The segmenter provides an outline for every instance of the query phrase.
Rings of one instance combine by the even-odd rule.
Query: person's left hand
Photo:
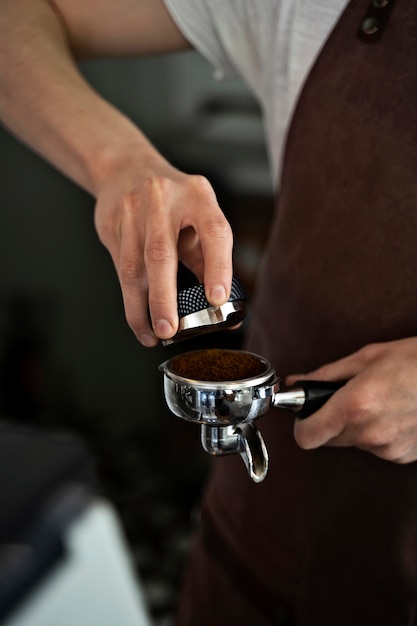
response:
[[[295,421],[294,436],[299,446],[304,449],[313,449],[323,445],[332,446],[353,446],[370,452],[380,458],[402,464],[417,460],[417,337],[383,343],[370,344],[350,355],[332,363],[327,364],[308,374],[291,375],[286,378],[286,384],[292,384],[297,380],[348,381],[326,403],[322,408],[307,419],[299,419]]]

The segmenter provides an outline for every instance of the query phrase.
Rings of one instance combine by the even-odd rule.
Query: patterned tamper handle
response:
[[[208,301],[205,296],[204,285],[200,284],[181,290],[178,295],[178,315],[181,318],[213,306]],[[231,292],[228,301],[230,302],[246,300],[246,296],[243,288],[239,280],[235,276],[232,280]]]

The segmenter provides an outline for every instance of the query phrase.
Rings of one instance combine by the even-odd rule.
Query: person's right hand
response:
[[[233,240],[230,226],[217,202],[215,194],[208,180],[202,176],[188,175],[174,168],[156,152],[144,165],[143,154],[139,162],[133,158],[111,170],[98,190],[95,217],[96,228],[101,241],[111,254],[120,282],[127,321],[140,342],[147,347],[155,346],[159,339],[168,339],[176,333],[178,326],[177,299],[177,273],[179,260],[192,271],[200,282],[204,283],[207,300],[214,305],[222,305],[229,298],[232,276],[232,250]]]
[[[218,205],[212,188],[204,178],[181,173],[162,158],[133,122],[92,88],[81,73],[74,59],[132,57],[190,49],[192,45],[177,26],[162,0],[120,0],[114,3],[103,0],[37,0],[2,0],[0,7],[1,38],[0,109],[2,120],[8,128],[84,189],[96,198],[95,224],[100,238],[111,254],[120,280],[127,320],[143,345],[151,346],[174,335],[178,326],[176,289],[178,261],[183,261],[205,285],[207,299],[215,306],[228,300],[232,276],[232,240],[231,229]]]

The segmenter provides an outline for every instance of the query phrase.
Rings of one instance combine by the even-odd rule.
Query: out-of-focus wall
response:
[[[98,240],[93,225],[94,200],[4,130],[0,131],[0,420],[7,416],[44,428],[72,430],[87,442],[97,462],[100,488],[116,508],[120,516],[155,624],[167,625],[174,610],[195,507],[211,459],[201,450],[198,427],[171,416],[165,406],[159,364],[174,354],[200,346],[183,343],[173,347],[148,350],[140,346],[125,322],[119,284],[109,255]],[[235,269],[250,291],[268,227],[272,195],[259,110],[239,79],[216,82],[208,65],[193,52],[168,57],[87,63],[81,68],[97,89],[141,126],[155,144],[179,167],[209,176],[235,232]],[[226,340],[217,334],[211,340],[217,345]],[[241,333],[232,333],[233,341],[240,342]]]

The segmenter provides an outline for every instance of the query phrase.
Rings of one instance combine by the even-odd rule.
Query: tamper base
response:
[[[229,301],[222,305],[217,307],[211,306],[180,318],[178,332],[172,338],[162,341],[162,345],[166,346],[203,334],[233,327],[237,325],[243,321],[246,315],[246,308],[243,300],[238,300],[234,301]]]

